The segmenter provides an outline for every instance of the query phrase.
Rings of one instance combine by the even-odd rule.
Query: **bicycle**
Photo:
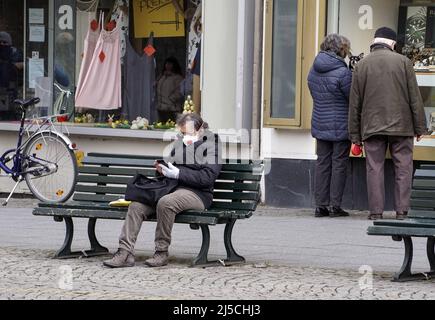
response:
[[[26,101],[16,100],[13,102],[18,105],[21,112],[21,119],[18,139],[17,148],[6,151],[0,158],[0,169],[7,174],[0,174],[0,177],[11,177],[16,183],[8,197],[1,205],[6,206],[20,183],[25,180],[27,185],[34,196],[43,202],[52,203],[65,203],[73,194],[77,179],[78,166],[74,152],[77,146],[63,133],[57,131],[52,120],[57,119],[60,121],[67,121],[68,114],[60,114],[51,116],[35,118],[30,120],[26,119],[26,113],[30,107],[32,107],[40,102],[40,98],[34,98]],[[25,132],[30,137],[23,143]]]

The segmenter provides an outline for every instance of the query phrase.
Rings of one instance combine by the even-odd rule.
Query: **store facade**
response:
[[[165,129],[174,125],[160,120],[155,104],[158,82],[167,58],[172,56],[179,62],[184,80],[177,87],[181,92],[174,93],[180,100],[183,109],[185,100],[191,100],[194,107],[221,136],[225,144],[224,156],[234,158],[251,158],[251,143],[250,128],[259,126],[259,100],[257,109],[258,121],[254,124],[252,106],[253,102],[254,29],[256,25],[256,15],[262,16],[262,1],[195,0],[26,0],[21,2],[1,1],[0,12],[0,31],[7,31],[13,39],[13,45],[21,54],[21,68],[15,91],[18,98],[40,96],[43,100],[28,117],[44,116],[65,112],[72,115],[68,122],[57,125],[58,129],[68,133],[84,154],[91,152],[101,152],[152,155],[162,155],[166,147],[175,136],[175,131]],[[103,70],[107,78],[97,77],[93,74],[82,76],[86,55],[86,34],[96,32],[99,21],[104,21],[106,36],[119,29],[121,36],[121,81],[122,104],[112,103],[113,109],[101,102],[119,88],[108,81],[117,75],[111,70]],[[15,145],[18,125],[14,107],[10,106],[0,110],[0,150],[9,149]],[[106,89],[103,93],[94,92],[85,99],[79,94],[82,78],[86,78],[89,87]],[[93,57],[102,65],[106,61],[112,61],[110,50],[105,47]],[[7,192],[11,186],[7,179],[1,179],[0,192]],[[146,119],[145,125],[139,122],[139,129],[133,126],[137,116]],[[102,98],[90,105],[85,102],[99,93]],[[133,102],[125,101],[127,94]],[[257,86],[260,93],[261,87],[259,79]],[[26,192],[24,184],[19,191]],[[261,70],[261,60],[257,65]],[[258,141],[258,133],[253,140]],[[137,88],[138,80],[142,85]],[[118,67],[112,63],[112,69]],[[261,45],[256,46],[261,52]]]
[[[264,73],[264,96],[265,108],[262,140],[270,142],[262,144],[263,157],[271,159],[271,172],[265,179],[265,202],[269,205],[283,207],[314,207],[314,174],[316,155],[316,142],[311,136],[310,127],[312,104],[310,100],[306,79],[313,60],[312,52],[317,52],[324,35],[331,33],[341,33],[352,41],[352,53],[356,56],[369,53],[375,30],[380,27],[387,26],[397,31],[399,35],[398,51],[414,59],[419,84],[427,113],[428,127],[435,114],[435,72],[434,63],[435,51],[434,38],[435,30],[433,1],[370,0],[288,1],[271,0],[266,2],[269,8],[275,6],[275,10],[266,11],[266,20],[265,33],[273,34],[273,40],[266,38]],[[367,209],[367,200],[365,162],[364,158],[352,158],[346,189],[344,204],[345,208]],[[416,144],[415,153],[416,164],[435,161],[435,136],[425,136],[422,142]],[[292,24],[300,31],[294,31],[292,46],[282,44],[276,30]],[[393,183],[393,169],[391,161],[388,161],[386,172],[387,190],[391,190]],[[387,192],[387,208],[392,209],[392,192]],[[317,26],[315,35],[305,35],[308,29]],[[314,11],[315,17],[308,26],[303,24],[308,22]],[[288,100],[286,92],[293,92]],[[289,57],[298,63],[289,63]],[[285,71],[279,69],[287,63]],[[281,46],[282,54],[277,52]]]
[[[212,128],[220,134],[225,143],[224,155],[233,158],[260,158],[265,160],[267,173],[263,181],[263,202],[270,206],[289,207],[311,207],[314,203],[314,170],[316,158],[316,143],[311,134],[312,101],[307,85],[306,79],[324,36],[328,33],[340,33],[351,39],[353,55],[368,54],[374,31],[381,26],[388,26],[396,30],[405,39],[402,46],[417,45],[419,51],[429,52],[433,47],[433,1],[377,0],[194,0],[177,1],[184,11],[184,20],[172,0],[127,1],[99,0],[97,12],[104,12],[105,16],[112,16],[117,2],[123,2],[124,17],[128,16],[126,39],[140,56],[151,43],[155,52],[151,56],[156,67],[156,78],[166,57],[175,56],[180,62],[185,76],[195,55],[188,48],[195,38],[201,42],[201,56],[198,75],[190,77],[183,96],[191,95],[195,105]],[[18,92],[27,97],[36,95],[35,78],[46,78],[50,90],[44,90],[46,105],[39,108],[40,113],[52,113],[60,92],[54,85],[56,74],[66,73],[70,81],[60,88],[74,92],[77,87],[80,70],[77,62],[81,57],[77,37],[84,32],[79,23],[83,16],[76,14],[94,1],[64,0],[29,0],[14,2],[2,0],[0,8],[0,31],[9,30],[14,40],[14,46],[22,49],[24,62]],[[83,152],[100,152],[160,155],[174,135],[173,131],[107,128],[107,119],[115,113],[115,119],[132,121],[123,105],[117,112],[100,110],[90,112],[95,123],[84,123],[82,111],[73,101],[66,99],[66,109],[75,111],[82,123],[73,118],[67,126],[72,138]],[[345,208],[367,209],[364,158],[353,158],[350,166],[345,198]],[[420,57],[418,75],[429,121],[435,107],[435,74],[429,65],[430,57]],[[158,36],[158,29],[152,43],[147,36],[151,29],[137,13],[147,6],[151,10],[162,7],[170,10],[156,17],[160,25],[172,25],[176,30],[170,31],[170,36]],[[8,118],[2,118],[0,106],[0,151],[9,148],[16,142],[17,124]],[[423,161],[435,162],[435,139],[426,136],[416,147],[415,159],[417,164]],[[199,12],[200,36],[190,34],[193,19]],[[391,187],[393,170],[390,161],[387,165],[387,183]],[[10,185],[2,180],[0,192],[9,191]],[[126,90],[123,76],[122,89],[125,96]],[[390,207],[392,202],[391,195],[387,196]],[[151,113],[149,117],[150,123],[155,122]],[[182,20],[184,32],[180,31]]]

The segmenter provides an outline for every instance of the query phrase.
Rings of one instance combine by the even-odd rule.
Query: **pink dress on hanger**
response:
[[[83,50],[83,54],[78,80],[76,92],[76,107],[82,107],[77,104],[77,99],[83,86],[85,78],[87,76],[97,43],[101,32],[102,20],[102,15],[100,14],[99,22],[95,23],[97,21],[89,21],[88,26],[88,31],[84,41]]]
[[[120,25],[118,25],[111,31],[106,31],[103,26],[92,54],[90,45],[85,54],[91,54],[92,56],[88,70],[83,71],[87,74],[80,75],[81,85],[78,89],[76,95],[76,106],[81,107],[100,110],[109,110],[118,109],[122,107],[121,90],[121,52]],[[100,27],[104,20],[104,16],[100,21]]]

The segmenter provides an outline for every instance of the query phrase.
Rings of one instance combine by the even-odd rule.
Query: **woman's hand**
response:
[[[164,176],[171,179],[175,179],[178,180],[179,176],[180,170],[173,165],[172,163],[168,163],[168,167],[165,166],[161,164],[159,164],[159,166],[161,169]]]

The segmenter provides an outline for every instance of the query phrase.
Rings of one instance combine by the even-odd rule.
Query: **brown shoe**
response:
[[[133,267],[135,264],[135,259],[133,255],[131,253],[124,249],[118,249],[118,250],[111,259],[103,262],[103,265],[110,268],[120,268]]]
[[[368,218],[368,220],[376,221],[377,220],[381,220],[383,219],[383,215],[381,214],[370,214]]]
[[[405,220],[407,218],[408,214],[408,212],[397,212],[396,215],[396,219],[399,220]]]
[[[166,252],[160,251],[162,252],[157,251],[152,258],[149,259],[145,261],[145,265],[146,265],[153,268],[158,267],[162,267],[167,265],[169,261],[169,255],[167,251]]]

